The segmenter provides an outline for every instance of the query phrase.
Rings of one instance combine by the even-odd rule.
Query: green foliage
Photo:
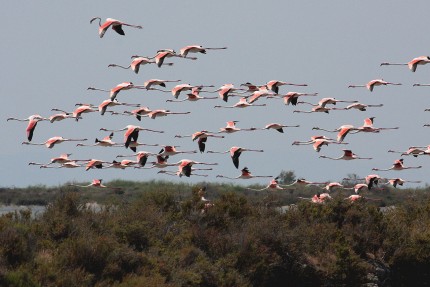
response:
[[[298,188],[290,192],[252,192],[239,186],[223,184],[176,185],[157,181],[146,183],[115,181],[109,184],[122,188],[124,192],[120,194],[103,190],[81,191],[75,188],[65,187],[47,192],[56,195],[41,215],[34,217],[28,209],[0,216],[0,286],[263,286],[358,286],[369,283],[380,285],[410,286],[410,282],[430,283],[430,197],[421,190],[385,190],[373,196],[383,199],[375,202],[360,201],[352,203],[344,200],[345,190],[332,195],[334,199],[324,204],[315,204],[305,200],[298,201],[297,196],[309,197],[319,190],[315,187]],[[379,206],[395,201],[397,206],[380,212]],[[209,207],[201,200],[202,186],[206,186],[204,196],[211,200]],[[103,199],[97,208],[85,203]],[[286,204],[285,213],[277,208]],[[44,187],[37,187],[38,193],[43,193]],[[291,173],[289,181],[296,177]],[[287,205],[291,201],[296,205]]]

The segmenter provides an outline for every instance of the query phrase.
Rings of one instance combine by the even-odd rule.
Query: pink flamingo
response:
[[[169,175],[182,177],[184,174],[179,170],[175,172],[168,171],[164,170],[161,170],[156,173],[162,174],[160,173]],[[190,175],[197,176],[206,177],[209,175],[203,174],[196,174],[192,173],[193,171],[204,170],[212,170],[212,168],[192,168],[189,170],[191,170],[188,177],[192,176]]]
[[[216,108],[244,108],[252,106],[266,106],[266,104],[253,104],[247,101],[246,97],[242,97],[237,103],[232,106],[223,106],[217,105],[213,107]]]
[[[297,105],[299,97],[304,96],[316,96],[319,94],[317,93],[304,93],[292,92],[288,92],[288,93],[282,96],[285,106],[286,105],[292,104],[293,106]],[[266,98],[277,98],[279,97],[273,96],[269,96]]]
[[[337,108],[337,110],[350,110],[355,109],[361,111],[366,111],[367,108],[372,107],[381,107],[384,105],[382,104],[368,105],[362,104],[357,102],[347,106],[348,107],[342,108]]]
[[[320,158],[325,158],[333,160],[347,160],[364,159],[369,160],[373,159],[371,158],[360,157],[353,153],[351,150],[343,149],[344,154],[340,157],[336,158],[329,157],[324,155],[321,155]]]
[[[265,191],[263,190],[271,191],[288,190],[290,189],[284,188],[280,186],[278,181],[279,177],[275,177],[277,178],[272,179],[266,187],[259,189],[247,188],[248,190],[259,191]]]
[[[99,110],[90,104],[87,104],[79,103],[75,105],[78,106],[72,113],[72,117],[77,121],[80,119],[82,119],[82,114],[87,113],[93,112],[97,112]],[[62,112],[66,114],[70,114],[69,113],[63,110],[57,108],[53,108],[52,111],[58,111]]]
[[[219,97],[224,101],[227,102],[229,97],[232,96],[239,96],[237,95],[230,94],[233,92],[239,90],[243,90],[241,91],[245,90],[240,88],[235,88],[233,84],[224,84],[217,90],[214,92],[218,92]]]
[[[236,127],[235,124],[239,121],[228,121],[226,127],[222,128],[219,129],[221,130],[217,133],[232,133],[240,131],[252,131],[257,130],[257,129],[253,127],[246,129],[241,129]]]
[[[272,178],[272,176],[260,176],[262,175],[256,176],[252,175],[248,168],[246,167],[244,167],[241,171],[241,175],[238,176],[233,178],[231,177],[220,175],[215,176],[218,178],[236,179],[243,179],[260,178]]]
[[[395,85],[403,85],[400,83],[396,83],[384,81],[383,79],[377,79],[369,81],[366,85],[349,85],[348,88],[366,87],[368,90],[372,92],[374,88],[374,87],[378,86]]]
[[[98,106],[98,110],[99,110],[101,115],[105,115],[103,114],[105,113],[107,108],[111,106],[116,106],[120,105],[134,107],[140,107],[140,104],[131,104],[118,102],[116,99],[114,100],[107,99],[109,100],[105,100]]]
[[[280,133],[284,133],[283,128],[294,127],[301,127],[298,125],[284,125],[277,123],[269,123],[262,129],[265,130],[272,129],[276,130]]]
[[[274,94],[273,94],[268,91],[266,86],[263,86],[259,88],[260,89],[252,93],[249,97],[249,103],[251,103],[251,104],[258,100],[259,98],[263,97],[274,96]]]
[[[160,66],[163,65],[164,61],[166,58],[177,57],[184,58],[192,60],[197,60],[197,58],[195,57],[189,57],[177,55],[175,51],[170,49],[161,49],[163,50],[159,50],[155,56],[155,60],[158,67],[162,67]]]
[[[124,82],[119,84],[113,88],[109,90],[106,90],[92,87],[88,87],[87,90],[94,90],[106,92],[109,92],[110,94],[109,96],[112,101],[115,99],[120,91],[133,89],[134,88],[140,88],[140,86],[136,86],[131,82]]]
[[[48,148],[52,148],[57,144],[68,141],[85,141],[88,139],[67,139],[60,136],[56,136],[50,138],[44,142],[42,143],[38,143],[22,142],[22,144],[29,145],[44,145]]]
[[[425,150],[422,149],[422,147],[417,147],[411,146],[413,147],[409,147],[407,151],[402,152],[400,151],[388,150],[388,152],[393,153],[400,153],[402,157],[403,156],[406,156],[411,155],[415,157],[419,157],[417,156],[420,155],[425,154]]]
[[[176,139],[177,138],[191,137],[193,141],[198,140],[198,144],[199,150],[202,154],[205,150],[205,148],[207,140],[208,137],[223,138],[225,137],[223,136],[219,136],[204,130],[193,133],[192,135],[175,135]]]
[[[73,161],[77,161],[75,160],[69,159],[69,156],[73,155],[70,153],[68,154],[61,154],[61,155],[57,157],[51,158],[50,163],[46,164],[31,162],[27,164],[30,165],[50,165],[56,163],[62,164],[68,162]]]
[[[331,183],[327,183],[322,189],[324,189],[328,191],[328,192],[332,192],[336,189],[340,188],[344,188],[345,187],[341,184],[337,182],[329,182]]]
[[[62,112],[62,113],[55,114],[49,117],[48,119],[50,122],[51,123],[58,121],[61,121],[65,119],[70,118],[77,119],[70,113],[66,112]]]
[[[95,140],[95,144],[89,145],[84,144],[80,143],[75,146],[96,146],[109,147],[117,145],[116,143],[112,141],[112,140],[114,133],[112,132],[111,134],[107,136],[100,140],[97,137]]]
[[[372,170],[379,171],[400,170],[411,169],[418,169],[423,167],[421,166],[415,166],[405,167],[403,164],[404,159],[398,159],[400,160],[395,160],[393,166],[387,169],[372,168]]]
[[[172,112],[169,110],[154,110],[147,114],[147,115],[149,118],[154,119],[157,117],[163,117],[169,115],[178,115],[189,114],[192,112]]]
[[[139,29],[142,29],[142,26],[138,25],[134,25],[130,24],[117,20],[111,18],[107,18],[105,22],[101,25],[101,18],[99,17],[95,17],[90,20],[90,24],[97,19],[99,20],[99,34],[100,38],[102,38],[109,27],[113,27],[111,28],[116,32],[121,35],[125,35],[124,30],[123,32],[122,26],[127,26]]]
[[[309,142],[302,142],[296,141],[291,144],[294,145],[307,145],[311,144],[313,145],[313,149],[317,152],[320,152],[321,148],[325,145],[327,146],[330,144],[347,144],[345,143],[337,142],[333,141],[330,139],[321,138],[317,138]]]
[[[87,185],[86,185],[69,184],[67,185],[77,187],[84,188],[92,187],[101,188],[113,189],[118,190],[122,188],[109,187],[102,184],[102,179],[93,179],[91,183]]]
[[[140,69],[140,66],[144,66],[143,65],[156,63],[155,61],[151,61],[152,58],[140,56],[132,56],[132,60],[129,66],[126,67],[121,65],[115,64],[109,64],[108,67],[116,67],[124,69],[130,69],[136,73],[137,75]],[[173,66],[173,63],[163,63],[163,65]]]
[[[428,56],[420,56],[415,58],[414,58],[410,61],[407,63],[391,63],[385,62],[380,64],[380,66],[387,65],[407,65],[409,69],[413,72],[415,72],[417,68],[418,65],[424,65],[430,63],[430,57]]]
[[[404,180],[400,178],[395,178],[393,179],[389,179],[387,183],[388,184],[392,185],[395,189],[397,186],[398,185],[403,186],[403,184],[407,182],[412,183],[421,183],[421,181],[416,181]]]
[[[399,129],[399,127],[387,128],[377,128],[373,127],[373,124],[375,117],[369,117],[364,120],[364,122],[363,126],[359,127],[358,130],[358,131],[365,132],[375,132],[377,133],[381,131],[382,130],[388,130]]]
[[[27,121],[29,122],[27,126],[26,131],[28,141],[31,141],[36,127],[38,122],[46,119],[43,118],[43,117],[37,114],[34,114],[25,119],[20,119],[11,117],[6,120],[8,121],[12,120],[19,121]]]
[[[240,147],[232,146],[229,150],[221,152],[211,151],[207,151],[207,153],[213,153],[222,154],[229,153],[233,162],[234,165],[237,169],[239,166],[239,158],[242,153],[243,152],[247,151],[256,152],[264,152],[264,150],[260,150],[244,148]]]
[[[307,180],[303,178],[299,178],[292,183],[287,185],[284,185],[284,187],[287,186],[297,186],[295,185],[302,186],[315,185],[326,184],[326,182],[315,182],[307,181]]]
[[[190,151],[178,151],[176,148],[180,146],[164,145],[162,145],[163,149],[161,150],[159,154],[163,156],[167,156],[165,155],[171,156],[179,154],[190,154],[197,153],[197,151],[196,150]]]
[[[76,168],[81,167],[83,166],[79,164],[75,161],[71,161],[63,163],[58,166],[41,165],[40,168]]]
[[[153,86],[157,85],[165,88],[166,86],[166,84],[164,83],[171,82],[180,82],[180,80],[169,80],[155,79],[151,79],[146,81],[145,80],[143,87],[148,90],[152,89],[152,85]]]
[[[206,47],[204,47],[200,45],[189,45],[180,49],[180,55],[183,57],[187,57],[188,53],[199,53],[206,54],[206,50],[220,50],[227,49],[227,47],[222,47],[216,48],[210,47],[212,48]]]
[[[123,157],[129,157],[136,156],[136,160],[137,164],[141,167],[144,167],[146,164],[148,157],[151,155],[157,156],[157,154],[155,154],[148,152],[144,151],[140,151],[135,154],[131,155],[119,155],[115,156],[118,158]]]
[[[298,84],[290,83],[282,81],[274,80],[272,80],[268,82],[267,81],[266,85],[268,89],[272,91],[276,94],[278,94],[279,90],[279,87],[284,85],[299,86],[309,86],[306,84]]]
[[[180,100],[175,100],[169,99],[165,101],[167,102],[181,102],[188,101],[193,102],[204,99],[217,99],[217,97],[205,97],[199,96],[199,92],[197,89],[191,93],[189,93],[187,94],[187,98]]]
[[[164,131],[160,131],[148,129],[139,126],[131,125],[127,125],[127,126],[121,129],[117,130],[109,130],[104,128],[100,128],[100,130],[111,132],[114,132],[125,131],[124,138],[124,144],[127,149],[132,141],[137,141],[139,133],[139,131],[148,131],[158,133],[164,133]]]
[[[85,171],[87,171],[94,168],[101,169],[103,168],[103,164],[109,164],[109,162],[101,160],[95,159],[90,159],[87,163],[85,167]]]

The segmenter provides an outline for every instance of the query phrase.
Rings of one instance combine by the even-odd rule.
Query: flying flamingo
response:
[[[162,149],[159,154],[156,155],[157,162],[149,162],[153,165],[150,167],[144,167],[144,164],[140,164],[140,166],[135,168],[143,169],[160,168],[164,168],[170,166],[174,166],[174,164],[168,164],[167,161],[169,157],[168,155],[165,156],[161,155],[161,152],[163,152],[163,149]],[[146,164],[146,159],[145,162]]]
[[[422,166],[418,166],[404,167],[403,164],[403,159],[399,159],[394,162],[393,166],[387,169],[372,168],[372,170],[379,171],[399,170],[410,169],[417,169],[422,168]]]
[[[279,184],[278,179],[280,177],[275,177],[277,178],[272,179],[266,187],[259,189],[246,188],[249,190],[260,191],[268,190],[266,191],[274,191],[285,190],[289,190],[289,189],[281,187]]]
[[[196,88],[196,91],[191,92],[193,93],[189,93],[187,94],[187,98],[180,100],[175,100],[169,99],[165,101],[167,102],[181,102],[188,101],[193,102],[204,99],[217,99],[217,97],[205,97],[199,96],[199,90],[198,92]]]
[[[344,153],[341,157],[335,158],[330,157],[323,155],[320,156],[320,158],[325,158],[333,160],[347,160],[364,159],[369,160],[373,159],[371,158],[360,157],[353,153],[351,150],[343,149]]]
[[[164,133],[164,131],[160,131],[148,129],[139,126],[131,125],[127,125],[127,126],[119,130],[110,130],[103,128],[100,129],[100,130],[112,132],[126,131],[124,135],[124,140],[125,146],[127,149],[132,141],[137,141],[139,133],[141,130],[153,132],[158,133]]]
[[[190,154],[197,153],[197,151],[196,150],[190,151],[179,151],[175,148],[180,146],[164,145],[163,144],[163,149],[161,150],[159,154],[163,156],[167,155],[170,156],[176,155],[179,154]]]
[[[284,102],[285,105],[293,104],[294,106],[297,105],[299,97],[302,96],[316,96],[319,94],[317,93],[304,93],[292,92],[288,92],[288,93],[282,96],[282,98]],[[269,96],[266,98],[279,98],[276,96]]]
[[[363,178],[357,178],[353,179],[349,178],[344,178],[344,180],[352,180],[356,181],[361,180],[363,180],[367,183],[365,184],[367,187],[369,191],[374,185],[378,185],[379,180],[381,180],[381,178],[379,175],[375,174],[370,174]]]
[[[403,156],[406,156],[411,155],[415,157],[418,157],[418,155],[421,155],[425,153],[425,150],[422,149],[422,147],[416,147],[412,146],[414,147],[409,147],[407,151],[402,152],[400,151],[388,150],[388,152],[393,153],[400,153],[402,157]]]
[[[89,171],[87,170],[95,168],[99,169],[102,169],[104,163],[109,164],[109,162],[101,160],[95,159],[90,159],[87,163],[85,169],[85,171]]]
[[[74,160],[67,162],[63,163],[58,166],[41,165],[40,168],[76,168],[81,167],[83,166],[79,164],[75,161]]]
[[[109,92],[110,94],[109,96],[112,101],[116,98],[119,92],[123,90],[129,90],[133,88],[138,88],[141,86],[136,86],[131,82],[124,82],[119,84],[113,88],[109,90],[106,90],[92,87],[88,87],[87,90],[94,90],[106,92]]]
[[[125,159],[120,162],[113,160],[111,164],[103,168],[107,169],[108,168],[125,169],[128,167],[132,167],[137,164],[140,164],[136,161],[134,161]]]
[[[260,178],[272,178],[272,176],[256,176],[252,175],[248,168],[246,167],[244,167],[241,171],[241,175],[238,176],[233,178],[231,177],[220,175],[215,176],[218,178],[236,179],[243,179]]]
[[[396,83],[384,81],[383,79],[374,79],[376,80],[372,80],[365,85],[349,85],[348,88],[366,87],[368,90],[372,92],[374,88],[374,87],[379,86],[385,85],[383,86],[390,85],[403,85],[400,83]]]
[[[75,160],[69,159],[69,156],[73,155],[70,153],[68,154],[61,154],[61,155],[57,157],[51,158],[50,163],[46,164],[31,162],[27,164],[30,165],[50,165],[56,163],[62,164],[71,161],[77,161]]]
[[[407,182],[412,183],[421,183],[421,181],[416,181],[404,180],[400,178],[396,178],[392,179],[388,179],[387,185],[388,184],[389,184],[393,186],[395,189],[397,186],[398,185],[403,186],[403,184]]]
[[[409,69],[413,72],[415,72],[417,68],[418,65],[424,65],[428,63],[430,63],[430,57],[428,56],[420,56],[413,59],[407,63],[391,63],[385,62],[380,64],[380,66],[387,65],[407,65]]]
[[[314,144],[317,139],[322,139],[326,140],[331,141],[334,143],[336,143],[337,142],[333,139],[323,136],[318,135],[316,136],[311,136],[311,139],[307,141],[295,141],[291,144],[294,145],[307,145]]]
[[[102,184],[102,179],[93,179],[91,183],[87,185],[67,184],[70,186],[85,188],[89,187],[104,188],[113,189],[118,190],[122,188],[109,187]]]
[[[118,102],[115,98],[115,100],[113,100],[107,99],[109,100],[104,100],[98,107],[98,109],[101,115],[105,115],[103,114],[105,113],[107,108],[111,106],[116,106],[120,105],[134,107],[140,107],[140,104],[131,104]]]
[[[163,170],[161,170],[156,173],[162,174],[160,173],[169,175],[182,177],[184,174],[179,170],[175,172]],[[196,171],[203,170],[212,170],[212,168],[192,168],[191,167],[190,172],[188,177],[192,176],[191,175],[196,176],[207,177],[208,175],[199,174],[195,174],[191,172],[198,170]]]
[[[259,98],[263,97],[274,96],[274,94],[273,94],[268,91],[266,86],[263,86],[259,88],[260,89],[252,93],[249,97],[249,103],[251,103],[251,104],[258,100]]]
[[[153,85],[154,86],[157,85],[165,88],[166,86],[166,84],[164,83],[171,82],[180,82],[180,80],[169,80],[155,79],[151,79],[146,81],[145,80],[143,87],[148,90],[151,90]]]
[[[123,21],[116,20],[111,18],[107,18],[105,22],[101,25],[101,18],[99,17],[95,17],[90,20],[90,24],[97,19],[99,20],[99,34],[100,38],[102,38],[109,27],[113,27],[111,28],[116,32],[121,35],[125,35],[124,30],[123,32],[122,26],[127,26],[135,28],[142,29],[142,26],[138,25],[134,25],[122,22]]]
[[[170,49],[163,49],[158,51],[154,58],[158,67],[162,67],[160,66],[163,65],[164,61],[166,58],[177,57],[184,58],[192,60],[197,60],[197,58],[195,57],[189,57],[178,55],[177,55],[175,51]]]
[[[359,127],[358,130],[358,131],[365,132],[375,132],[377,133],[382,130],[388,130],[399,129],[399,127],[387,128],[377,128],[373,127],[373,124],[375,117],[369,117],[364,120],[364,122],[363,126]]]
[[[176,115],[189,114],[192,112],[172,112],[169,110],[154,110],[147,114],[147,115],[149,118],[154,119],[157,117],[163,117],[169,115]]]
[[[349,200],[350,202],[354,202],[360,200],[358,199],[363,199],[365,198],[357,194],[353,194],[353,195],[348,196],[350,197],[345,198],[345,200]]]
[[[193,141],[198,140],[198,144],[199,150],[202,154],[205,150],[205,148],[207,140],[208,137],[223,138],[225,137],[223,136],[219,136],[209,132],[207,130],[203,130],[201,131],[195,132],[194,134],[190,135],[175,135],[176,139],[177,138],[191,137]]]
[[[292,112],[297,113],[310,113],[321,112],[326,113],[328,114],[330,110],[334,110],[337,108],[332,108],[324,107],[317,105],[318,106],[314,106],[311,111],[305,111],[295,110]],[[297,102],[300,103],[306,103],[304,102]]]
[[[335,110],[350,110],[355,109],[361,111],[366,111],[367,108],[372,107],[382,107],[383,105],[384,104],[367,105],[360,103],[357,102],[347,106],[348,107],[342,108],[338,108]]]
[[[299,86],[309,86],[306,84],[298,84],[290,83],[282,81],[274,80],[272,80],[268,82],[267,81],[266,85],[268,89],[272,91],[276,94],[278,94],[279,90],[279,87],[284,85]]]
[[[183,175],[187,177],[191,177],[192,167],[194,164],[213,165],[217,165],[217,163],[209,163],[197,162],[190,160],[184,159],[179,162],[180,163],[178,167],[179,176],[181,177]],[[207,170],[213,170],[211,169],[204,169]]]
[[[95,140],[95,144],[89,145],[84,144],[80,143],[75,146],[96,146],[109,147],[117,145],[116,143],[112,141],[112,140],[114,133],[112,132],[111,134],[107,136],[100,140],[97,137]]]
[[[332,197],[327,193],[319,193],[319,192],[316,194],[311,198],[297,197],[300,199],[306,200],[310,200],[312,203],[316,203],[320,204],[324,203],[328,200],[332,199]]]
[[[78,106],[72,113],[72,117],[77,121],[80,119],[82,119],[82,114],[87,113],[93,112],[97,112],[98,110],[90,104],[87,104],[79,103],[75,105]],[[65,111],[57,108],[53,108],[52,111],[59,111],[64,113],[68,113]]]
[[[343,125],[338,128],[339,129],[332,130],[328,130],[317,127],[314,127],[311,129],[316,130],[321,130],[329,132],[338,132],[337,139],[338,143],[342,143],[347,134],[352,132],[356,133],[362,131],[358,128],[355,128],[351,125]]]
[[[239,90],[243,90],[241,91],[245,90],[240,88],[235,88],[233,84],[224,84],[217,90],[213,92],[218,92],[219,97],[224,101],[227,102],[229,97],[232,96],[239,96],[235,94],[236,95],[230,94],[233,92]]]
[[[139,56],[132,56],[132,61],[129,66],[126,67],[121,65],[115,64],[109,64],[108,67],[118,67],[124,69],[130,69],[136,73],[137,75],[140,69],[140,66],[142,66],[146,64],[152,64],[157,62],[150,60],[154,58],[152,58]],[[173,63],[163,63],[163,65],[173,66]]]
[[[326,97],[328,98],[323,98],[317,103],[319,104],[313,104],[308,102],[302,101],[297,103],[302,103],[311,105],[315,107],[322,107],[324,108],[329,104],[335,105],[340,102],[343,103],[358,103],[358,101],[354,100],[355,101],[338,100],[334,98]],[[336,110],[338,109],[333,109]]]
[[[56,121],[61,121],[65,119],[70,118],[76,119],[76,117],[71,113],[66,112],[62,112],[62,113],[55,114],[49,117],[48,120],[52,123]],[[80,118],[81,120],[81,117]]]
[[[36,127],[38,122],[43,120],[45,119],[41,116],[37,114],[34,114],[25,119],[20,119],[11,117],[7,119],[7,121],[11,120],[20,121],[27,121],[29,122],[26,129],[27,137],[28,141],[31,141]]]
[[[201,88],[206,87],[213,87],[212,85],[206,86],[202,85],[198,86],[193,86],[189,84],[180,84],[178,85],[177,85],[173,88],[172,88],[171,92],[175,99],[177,99],[179,96],[181,92],[187,91],[195,89],[198,89],[199,93],[201,90]]]
[[[227,47],[222,47],[216,48],[210,47],[212,48],[206,47],[204,47],[200,45],[189,45],[180,49],[180,55],[183,57],[187,57],[188,53],[199,53],[206,54],[206,50],[220,50],[227,49]]]
[[[146,163],[148,158],[150,155],[154,155],[157,156],[157,154],[155,154],[148,152],[144,151],[140,151],[135,154],[131,155],[119,155],[115,156],[118,158],[123,157],[129,157],[136,156],[136,160],[137,164],[141,167],[144,167]]]
[[[147,115],[153,111],[148,108],[149,107],[144,106],[142,107],[138,107],[140,108],[130,111],[125,111],[122,113],[113,113],[111,114],[115,114],[130,115],[135,116],[138,121],[142,121],[141,120],[142,117]]]
[[[258,129],[252,127],[247,129],[244,129],[236,128],[235,124],[239,121],[228,121],[226,127],[222,128],[219,129],[221,130],[217,133],[233,133],[239,131],[253,131]]]
[[[287,186],[295,186],[297,185],[302,186],[315,185],[326,184],[326,182],[315,182],[307,181],[307,180],[303,178],[299,178],[292,183],[287,185],[284,185],[284,187]]]
[[[343,188],[345,187],[341,184],[337,182],[329,182],[331,183],[327,183],[322,189],[324,189],[328,191],[329,192],[333,192],[335,188],[336,189],[339,188]]]
[[[369,191],[368,185],[363,183],[359,183],[361,184],[357,184],[353,187],[349,188],[343,188],[346,189],[346,190],[349,189],[355,190],[354,191],[357,195],[365,189],[368,189]]]
[[[413,86],[430,86],[430,84],[423,84],[415,83],[417,84],[413,84]]]
[[[271,129],[277,130],[280,133],[284,133],[283,128],[288,127],[301,127],[298,125],[284,125],[277,123],[269,123],[271,124],[267,124],[262,130],[266,130]]]
[[[262,86],[255,85],[249,82],[247,82],[240,85],[241,86],[247,87],[247,92],[251,92],[251,93],[256,91],[260,89],[258,88]]]
[[[232,159],[234,165],[237,169],[239,166],[239,158],[242,152],[248,151],[255,152],[264,152],[264,150],[249,149],[240,147],[232,146],[229,150],[221,152],[211,151],[207,151],[207,153],[215,153],[222,154],[229,153]]]
[[[252,106],[266,106],[266,104],[256,104],[248,103],[246,97],[242,97],[237,103],[232,106],[223,106],[217,105],[213,107],[216,108],[244,108]]]
[[[316,139],[312,141],[314,142],[300,142],[296,141],[291,144],[294,145],[306,145],[311,144],[313,145],[313,149],[317,152],[320,152],[321,149],[324,145],[328,146],[330,144],[345,144],[347,143],[336,142],[331,140],[323,139]]]
[[[38,143],[22,142],[22,144],[29,145],[44,145],[48,148],[53,148],[55,144],[57,144],[68,141],[85,141],[88,139],[67,139],[60,136],[56,136],[50,138],[44,142],[42,143]]]

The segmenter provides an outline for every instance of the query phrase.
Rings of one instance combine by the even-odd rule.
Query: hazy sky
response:
[[[319,92],[318,97],[306,99],[316,103],[325,96],[343,100],[357,100],[365,104],[384,104],[384,108],[374,108],[367,111],[334,111],[330,113],[298,114],[292,110],[309,110],[309,106],[284,106],[281,100],[258,100],[268,106],[229,110],[213,109],[213,105],[225,105],[220,99],[195,102],[165,103],[172,95],[160,92],[136,90],[120,92],[118,101],[145,105],[152,109],[169,109],[173,111],[191,111],[190,115],[175,115],[139,122],[133,117],[87,114],[79,121],[39,122],[32,142],[42,142],[53,136],[88,138],[90,142],[108,135],[99,128],[119,129],[131,123],[148,128],[164,130],[164,134],[140,133],[139,142],[179,145],[181,150],[197,149],[197,143],[187,139],[175,139],[174,134],[189,134],[201,130],[217,131],[230,120],[239,120],[238,128],[263,127],[269,123],[300,124],[300,128],[286,129],[284,135],[272,130],[229,134],[223,139],[208,139],[207,150],[226,150],[233,146],[264,149],[265,153],[243,153],[239,167],[247,166],[254,175],[278,175],[281,170],[294,170],[297,176],[315,181],[328,180],[339,181],[351,172],[363,176],[372,173],[371,167],[388,168],[399,155],[387,153],[388,149],[405,150],[410,146],[425,146],[429,143],[429,128],[421,127],[430,121],[430,113],[423,110],[430,107],[430,87],[412,87],[412,83],[430,83],[430,66],[420,66],[414,74],[404,66],[379,67],[383,61],[406,62],[415,57],[430,54],[429,20],[425,1],[195,1],[10,1],[0,12],[3,23],[1,47],[1,93],[4,101],[0,108],[2,119],[1,129],[3,147],[0,152],[0,186],[56,185],[71,181],[89,181],[93,178],[139,180],[159,179],[189,182],[218,181],[216,174],[236,176],[241,172],[234,168],[228,155],[200,154],[170,157],[169,163],[185,158],[218,163],[206,178],[180,178],[157,174],[157,170],[123,170],[41,169],[27,164],[32,161],[46,162],[62,153],[73,153],[72,158],[95,158],[112,161],[116,155],[133,153],[125,148],[76,147],[76,143],[63,143],[53,148],[21,145],[26,139],[25,122],[5,121],[9,117],[25,118],[33,114],[50,117],[52,107],[72,111],[78,102],[98,104],[109,96],[104,92],[86,91],[89,86],[109,89],[124,81],[140,84],[151,78],[180,79],[185,83],[221,86],[226,83],[240,84],[246,82],[261,84],[274,79],[298,83],[308,83],[308,87],[282,87],[280,91]],[[227,50],[209,51],[206,55],[198,54],[198,60],[173,59],[174,67],[143,66],[137,75],[131,71],[106,67],[111,63],[128,65],[132,54],[152,56],[161,48],[179,49],[191,43],[211,47],[229,46]],[[336,135],[311,130],[315,126],[334,129],[344,124],[362,126],[364,118],[375,116],[375,127],[399,127],[399,130],[371,134],[361,133],[347,136],[348,145],[325,145],[318,154],[309,146],[291,146],[294,140],[304,141],[317,134]],[[378,172],[383,177],[428,181],[427,177],[430,166],[430,157],[405,157],[405,166],[423,165],[421,170]],[[88,23],[94,16],[109,17],[144,26],[142,30],[124,27],[125,37],[109,29],[101,40],[98,35],[98,25]],[[400,86],[377,87],[372,93],[364,89],[348,89],[348,84],[363,84],[375,78],[404,83]],[[318,158],[322,154],[334,157],[340,156],[344,147],[361,156],[374,158],[369,161],[334,161]],[[268,180],[250,180],[224,181],[244,184],[259,183],[265,184]],[[113,140],[122,143],[123,133],[116,133]],[[157,153],[159,148],[147,147],[140,149]],[[123,111],[125,107],[113,107],[114,111]],[[231,98],[228,104],[233,104],[239,99]]]

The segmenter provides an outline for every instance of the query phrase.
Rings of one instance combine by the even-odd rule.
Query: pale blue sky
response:
[[[175,111],[191,111],[190,115],[170,116],[154,120],[146,119],[139,123],[133,118],[94,114],[85,115],[82,121],[40,122],[35,132],[33,142],[42,142],[52,136],[85,137],[91,142],[106,135],[100,128],[121,128],[128,124],[139,124],[148,128],[166,130],[162,135],[142,132],[138,140],[149,143],[180,145],[182,150],[197,149],[197,144],[189,139],[175,139],[174,134],[188,134],[204,129],[215,131],[224,126],[227,120],[240,120],[238,127],[263,127],[268,123],[300,124],[301,128],[287,129],[283,135],[272,130],[227,135],[225,139],[208,139],[207,149],[226,150],[232,146],[265,149],[265,153],[243,153],[239,167],[247,166],[254,175],[277,175],[282,170],[294,170],[297,176],[316,181],[334,180],[339,181],[350,172],[363,176],[372,173],[371,167],[388,168],[399,155],[387,153],[388,149],[405,150],[411,145],[422,146],[429,144],[429,130],[421,125],[430,122],[430,114],[423,110],[430,107],[430,88],[413,88],[412,83],[430,83],[430,66],[420,66],[415,74],[404,67],[379,67],[383,61],[406,62],[415,57],[430,54],[429,23],[425,1],[194,1],[9,1],[0,12],[3,23],[1,47],[1,93],[5,102],[1,105],[3,146],[0,152],[0,186],[56,185],[71,181],[89,181],[94,178],[138,180],[159,179],[192,182],[202,181],[200,177],[180,179],[157,174],[157,170],[125,170],[41,169],[27,164],[31,161],[46,162],[62,153],[73,153],[72,158],[96,158],[111,161],[118,154],[131,153],[123,148],[77,148],[74,143],[63,143],[51,149],[39,146],[23,146],[26,123],[6,121],[8,117],[24,118],[36,113],[47,117],[53,114],[51,108],[70,110],[79,102],[98,104],[108,97],[105,93],[85,90],[90,86],[109,88],[127,80],[139,85],[150,78],[181,79],[184,83],[220,86],[225,83],[240,84],[247,81],[259,84],[275,79],[298,83],[308,83],[308,87],[282,87],[280,91],[319,92],[319,97],[307,99],[315,102],[324,97],[359,101],[365,104],[384,104],[384,108],[376,108],[365,111],[334,111],[329,114],[292,114],[294,109],[305,110],[308,106],[284,106],[281,101],[261,99],[257,103],[267,103],[266,107],[232,110],[213,109],[213,105],[224,104],[221,100],[178,103],[165,103],[170,94],[136,90],[121,92],[117,98],[121,101],[146,105],[153,109],[169,109]],[[331,130],[345,124],[361,126],[364,118],[375,115],[375,127],[399,126],[400,130],[371,134],[347,135],[348,146],[330,145],[317,154],[310,146],[290,146],[294,140],[307,140],[317,132],[310,130],[317,125]],[[199,44],[209,47],[228,46],[228,50],[210,51],[195,61],[173,59],[173,67],[143,66],[138,76],[129,70],[106,68],[109,63],[129,65],[131,55],[138,54],[152,56],[158,49],[169,48],[177,50],[189,44]],[[218,181],[216,174],[236,176],[241,172],[235,169],[228,155],[205,154],[171,157],[170,163],[184,158],[219,163],[205,180]],[[98,26],[88,22],[94,16],[109,17],[144,26],[142,30],[124,27],[126,36],[120,36],[110,29],[101,40],[98,36]],[[405,157],[405,166],[422,165],[420,170],[378,173],[383,176],[426,181],[430,163],[428,157]],[[377,87],[372,94],[365,89],[347,89],[348,84],[362,84],[377,78],[403,83],[403,86]],[[321,154],[337,157],[346,146],[362,157],[374,157],[371,161],[331,161],[318,158]],[[265,184],[266,180],[251,179],[234,182],[243,184],[260,183]],[[115,133],[114,141],[122,142],[122,133]],[[159,148],[146,147],[147,151],[158,153]],[[237,99],[232,97],[227,104],[234,104]],[[115,107],[114,111],[123,111],[124,107]]]

